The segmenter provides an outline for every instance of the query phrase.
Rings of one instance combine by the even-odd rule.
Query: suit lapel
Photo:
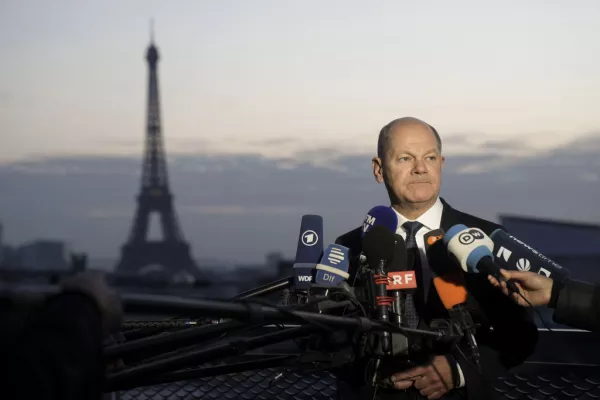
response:
[[[453,226],[461,223],[455,210],[442,198],[440,198],[443,205],[442,218],[441,217],[440,227],[445,231],[449,230]]]

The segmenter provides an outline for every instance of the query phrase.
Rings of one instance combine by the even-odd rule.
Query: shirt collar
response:
[[[443,208],[443,204],[438,196],[436,201],[433,206],[428,209],[425,213],[418,218],[416,220],[425,226],[427,230],[432,230],[440,228],[442,216]],[[397,233],[403,232],[402,225],[409,220],[394,209],[398,217],[398,224]]]

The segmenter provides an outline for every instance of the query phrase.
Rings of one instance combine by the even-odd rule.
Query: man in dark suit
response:
[[[477,370],[460,349],[422,344],[420,358],[423,362],[408,367],[400,362],[392,361],[380,367],[380,375],[388,384],[388,388],[373,388],[365,381],[364,365],[359,364],[338,374],[338,399],[358,398],[401,399],[415,398],[444,399],[462,398],[487,399],[496,397],[491,382],[511,368],[524,362],[533,351],[537,342],[537,329],[528,313],[511,302],[491,285],[484,276],[470,275],[465,277],[465,285],[469,295],[467,304],[476,311],[474,317],[481,325],[476,336],[481,356],[482,373]],[[426,123],[410,116],[392,121],[381,130],[378,142],[378,155],[371,161],[376,182],[385,184],[393,210],[397,213],[399,224],[396,233],[404,239],[414,264],[408,268],[416,271],[419,290],[414,301],[405,298],[406,314],[415,313],[413,328],[428,328],[432,319],[449,317],[435,289],[429,290],[435,266],[429,266],[427,256],[424,251],[424,235],[429,231],[441,228],[447,230],[457,223],[479,228],[489,234],[501,226],[454,209],[439,196],[444,160],[441,140],[436,130]],[[335,242],[350,248],[354,257],[361,253],[361,227],[339,237]],[[353,263],[350,268],[350,280],[356,274],[357,264]],[[435,261],[449,266],[453,262],[448,258]]]

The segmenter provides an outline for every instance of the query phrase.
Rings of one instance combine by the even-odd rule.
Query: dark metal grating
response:
[[[277,369],[238,373],[224,376],[145,387],[119,393],[119,400],[176,400],[199,399],[290,400],[312,399],[316,400],[335,399],[336,388],[335,377],[326,372],[310,373],[311,374],[290,373],[274,383],[270,384],[278,373]],[[556,400],[569,399],[573,400],[600,399],[600,367],[573,368],[564,365],[556,366],[547,365],[542,368],[545,372],[539,374],[522,372],[499,378],[495,384],[496,390],[500,398],[532,400]],[[569,371],[576,368],[577,374]],[[539,365],[533,369],[540,370]]]

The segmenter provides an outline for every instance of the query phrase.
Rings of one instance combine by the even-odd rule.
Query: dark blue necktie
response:
[[[406,246],[408,251],[414,253],[414,268],[417,269],[420,264],[418,247],[416,241],[416,234],[424,225],[417,221],[407,221],[402,226],[406,233]],[[405,300],[405,318],[406,318],[408,327],[413,329],[417,328],[419,321],[419,316],[417,311],[414,297],[412,293],[407,293]]]

